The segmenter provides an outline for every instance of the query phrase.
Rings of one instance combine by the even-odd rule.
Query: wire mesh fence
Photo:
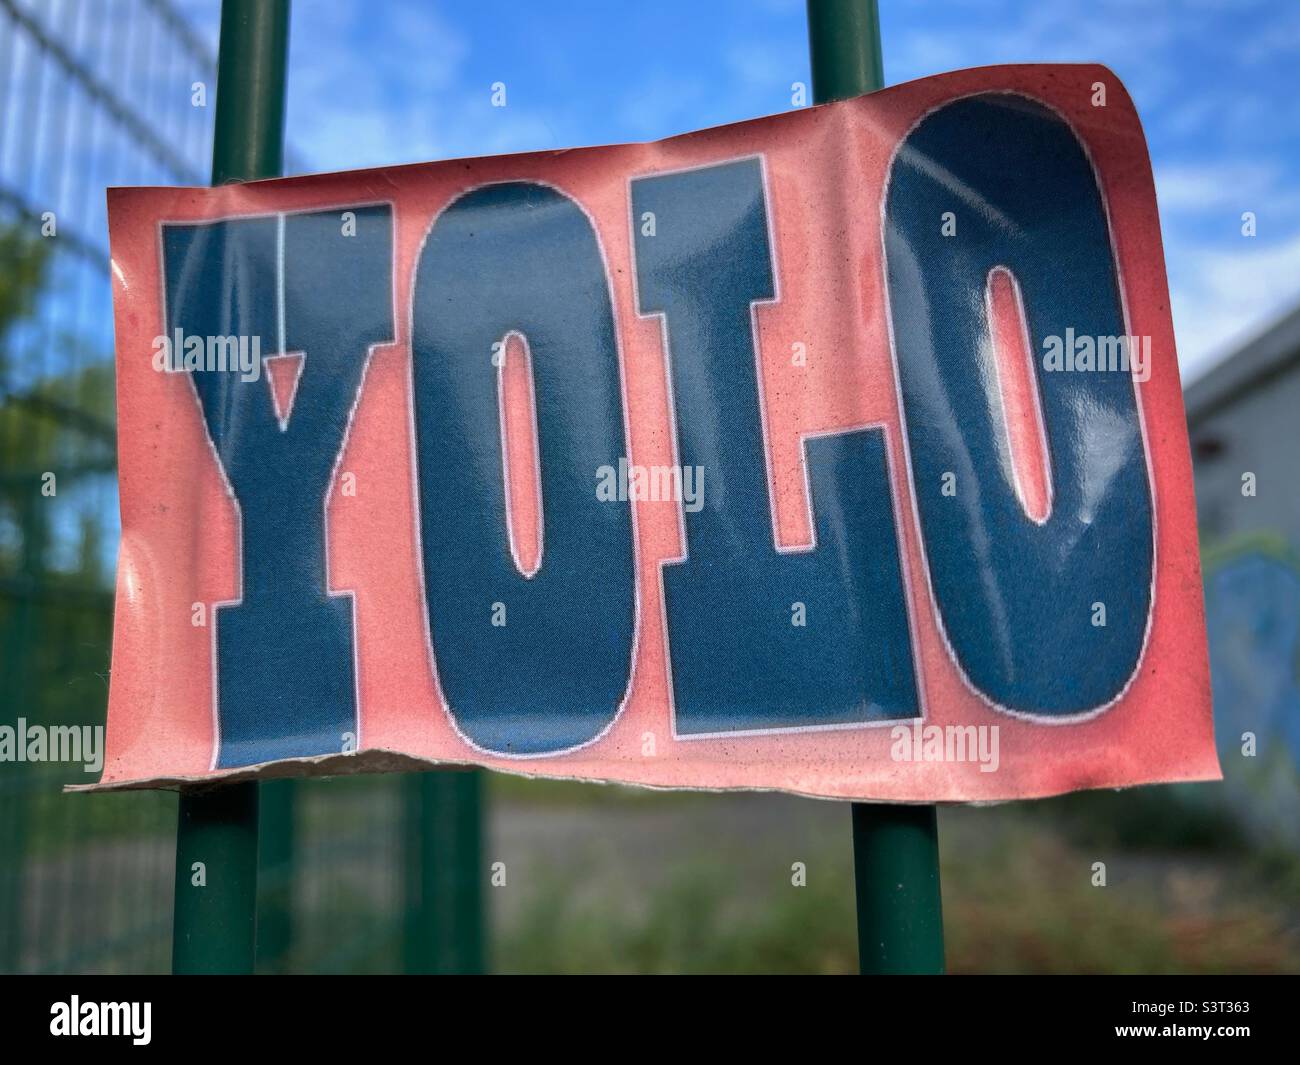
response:
[[[0,767],[0,971],[164,972],[169,965],[176,813],[174,794],[63,795],[62,785],[95,780],[94,738],[78,761],[27,760],[26,731],[103,726],[105,714],[118,517],[116,493],[110,277],[104,190],[112,184],[205,184],[212,133],[216,57],[168,0],[0,0],[0,725],[11,729],[16,749]],[[403,841],[417,803],[400,777],[271,785],[263,796],[259,966],[265,969],[388,970],[403,968],[402,935],[418,905]]]

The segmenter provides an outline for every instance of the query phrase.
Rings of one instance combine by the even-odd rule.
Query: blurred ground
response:
[[[769,794],[692,794],[537,781],[487,774],[488,836],[477,875],[491,907],[491,968],[503,972],[853,972],[857,968],[848,805]],[[1253,843],[1229,817],[1218,784],[1097,793],[986,808],[953,807],[940,811],[941,873],[950,971],[961,973],[1300,973],[1300,856]],[[22,873],[22,948],[5,967],[28,972],[165,972],[169,968],[175,826],[175,796],[158,793],[66,797],[52,792],[34,807]],[[262,968],[298,972],[400,972],[408,891],[403,868],[406,779],[389,775],[300,783],[292,892],[292,939],[284,957]],[[1093,887],[1095,862],[1105,862],[1107,886]],[[794,863],[804,863],[806,887],[792,884]],[[266,908],[261,932],[273,931],[273,911]],[[273,887],[270,867],[263,870],[263,888]]]
[[[856,967],[848,806],[768,794],[682,795],[494,777],[488,862],[505,862],[506,884],[491,889],[495,969],[510,972],[852,972]],[[1230,824],[1169,796],[1169,789],[1140,789],[986,808],[948,808],[939,813],[948,965],[952,972],[1086,973],[1091,972],[1300,972],[1300,860],[1255,849]],[[1093,862],[1106,863],[1107,886],[1093,887]],[[792,886],[794,862],[806,864],[807,887]]]

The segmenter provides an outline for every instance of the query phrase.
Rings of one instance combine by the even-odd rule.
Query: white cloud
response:
[[[1300,232],[1295,232],[1282,240],[1256,244],[1260,238],[1241,238],[1241,250],[1227,250],[1221,245],[1182,248],[1169,256],[1172,309],[1184,383],[1190,381],[1294,307],[1300,294]]]
[[[1163,212],[1187,211],[1258,210],[1262,200],[1274,198],[1280,191],[1280,168],[1274,161],[1235,160],[1206,164],[1185,165],[1165,164],[1155,168],[1155,178],[1159,208]]]

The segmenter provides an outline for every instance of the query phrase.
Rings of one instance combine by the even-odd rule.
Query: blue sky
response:
[[[294,8],[288,117],[290,142],[303,169],[323,170],[514,151],[648,139],[787,110],[793,82],[809,80],[803,0],[656,0],[650,3],[527,0],[298,0]],[[1291,0],[882,0],[882,39],[888,83],[979,64],[1043,60],[1104,62],[1117,72],[1137,102],[1153,154],[1183,375],[1190,379],[1300,300],[1300,4]],[[217,0],[183,0],[182,7],[215,45]],[[1256,212],[1258,236],[1241,236],[1241,212]],[[491,107],[490,86],[506,84],[508,107]]]

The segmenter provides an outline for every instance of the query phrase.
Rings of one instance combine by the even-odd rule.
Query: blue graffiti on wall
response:
[[[1300,572],[1283,550],[1252,546],[1229,554],[1206,568],[1206,604],[1216,736],[1229,790],[1245,801],[1246,820],[1272,825],[1293,836],[1296,809],[1300,806]],[[1254,758],[1242,758],[1243,736],[1247,731],[1255,734],[1258,749]]]

